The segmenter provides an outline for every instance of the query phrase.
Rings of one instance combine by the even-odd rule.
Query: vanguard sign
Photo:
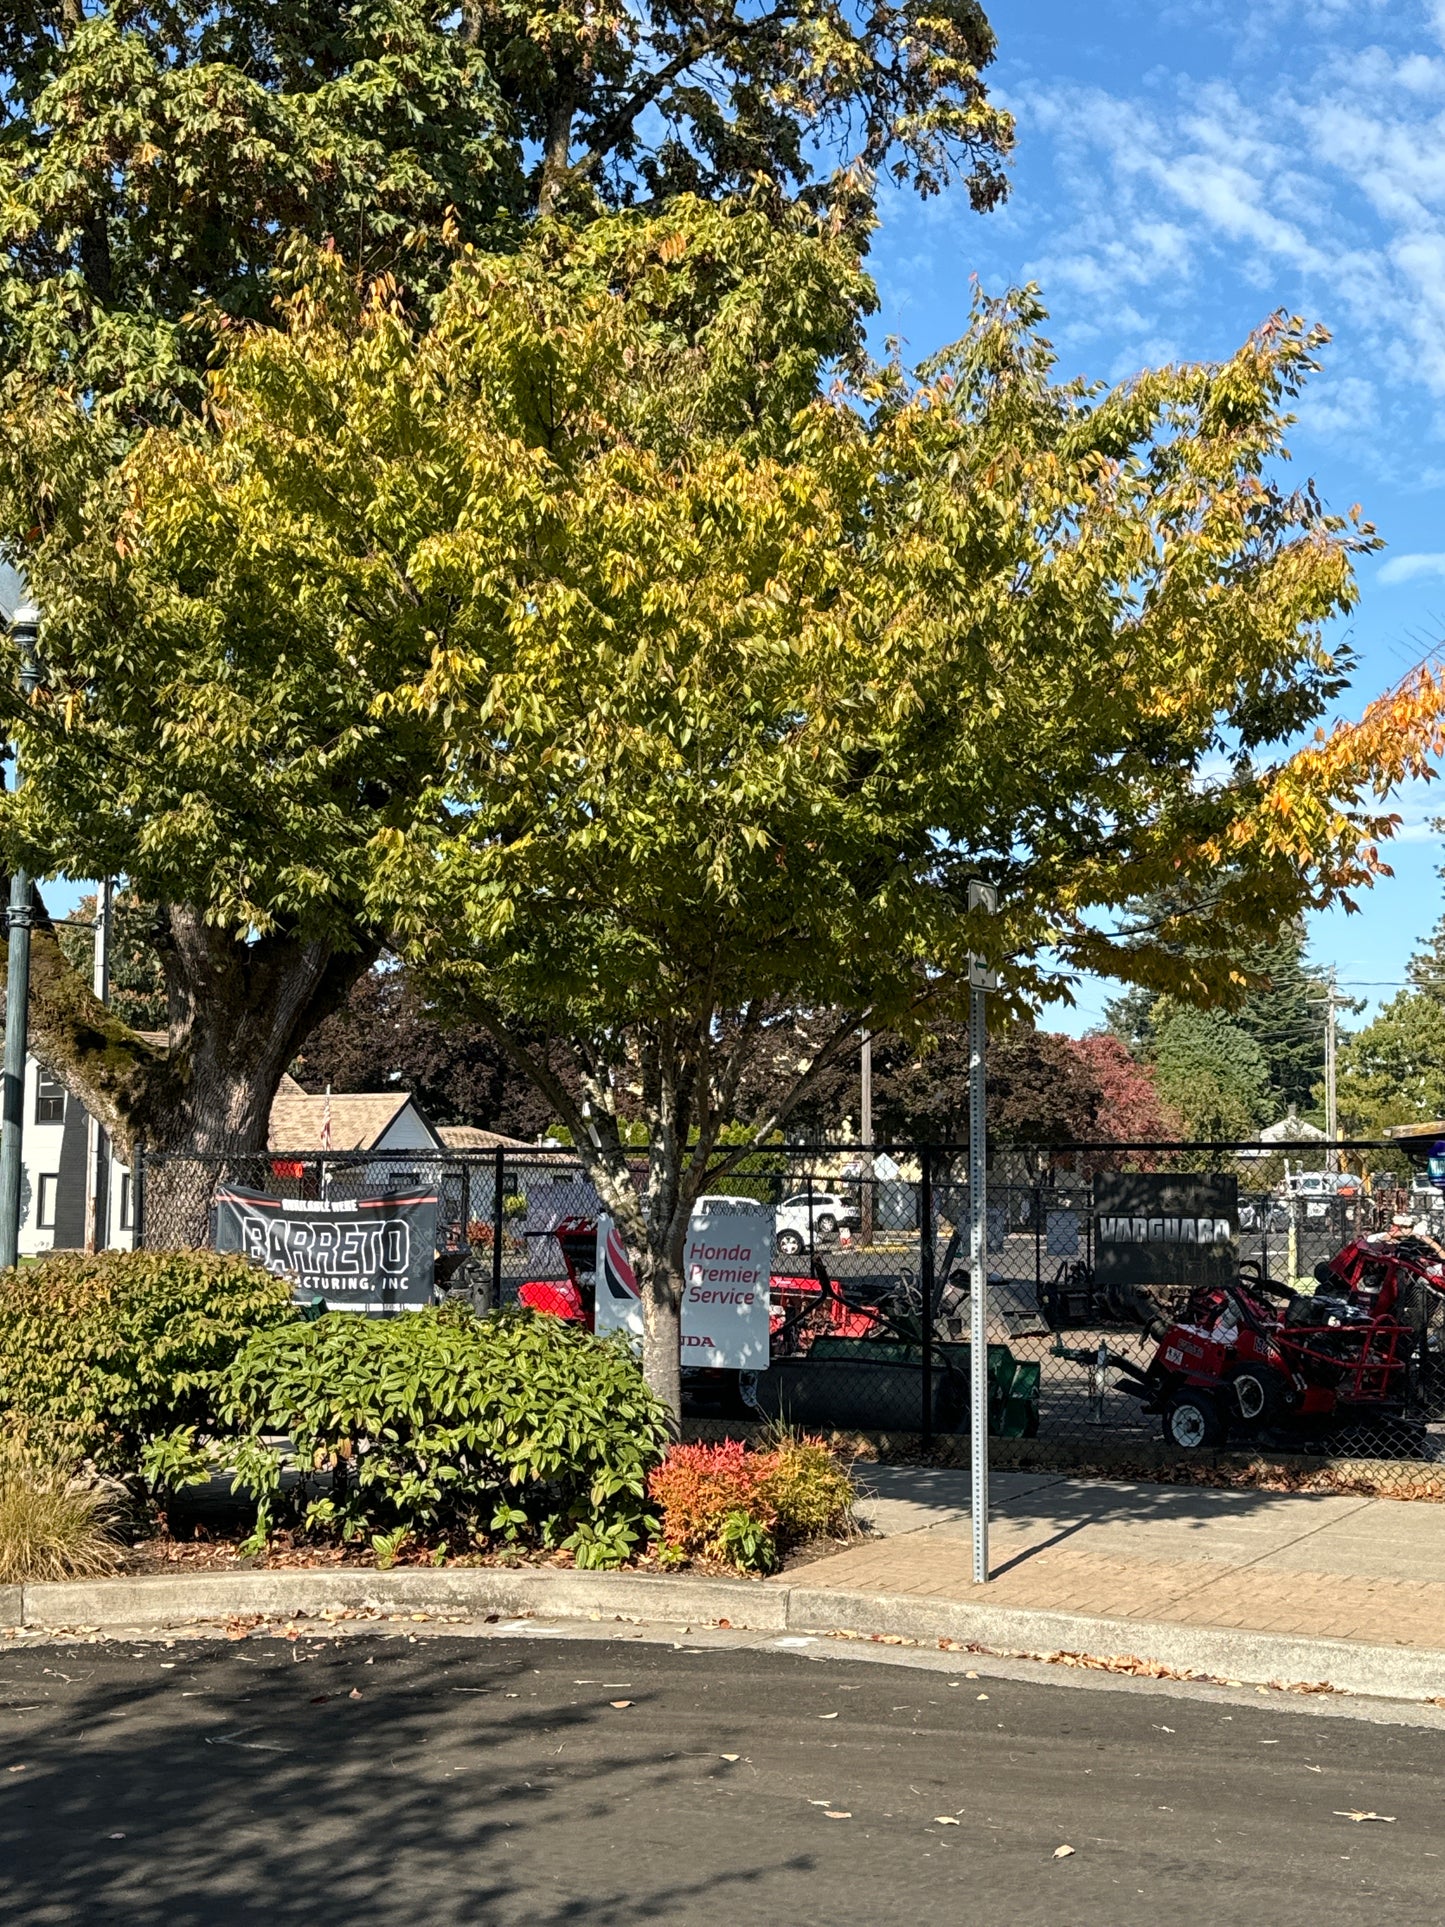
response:
[[[421,1191],[342,1201],[285,1199],[230,1186],[216,1192],[216,1249],[241,1253],[270,1271],[293,1280],[298,1299],[322,1298],[335,1308],[377,1313],[430,1303],[433,1292],[437,1209],[437,1193]]]
[[[681,1357],[684,1368],[765,1370],[770,1362],[769,1298],[774,1221],[772,1210],[761,1205],[714,1205],[691,1216],[684,1252],[685,1283],[681,1319]],[[623,1240],[610,1218],[599,1219],[595,1327],[598,1332],[622,1328],[642,1338],[643,1318],[639,1289]]]
[[[1238,1179],[1232,1174],[1099,1174],[1094,1180],[1095,1272],[1100,1285],[1139,1286],[1165,1285],[1186,1287],[1232,1282],[1236,1272],[1238,1224]]]

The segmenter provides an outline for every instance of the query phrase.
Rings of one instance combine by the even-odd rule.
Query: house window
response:
[[[35,1124],[63,1124],[65,1115],[66,1087],[43,1068],[38,1067]]]
[[[119,1228],[124,1231],[133,1230],[132,1203],[132,1179],[130,1173],[125,1172],[121,1174],[119,1210]]]
[[[41,1174],[38,1181],[37,1229],[54,1230],[56,1221],[56,1203],[59,1179],[57,1174]]]

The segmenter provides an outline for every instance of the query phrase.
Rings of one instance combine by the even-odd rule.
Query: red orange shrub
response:
[[[662,1541],[676,1553],[714,1557],[747,1569],[770,1570],[781,1551],[820,1534],[845,1528],[854,1491],[848,1474],[821,1440],[785,1437],[773,1450],[751,1451],[740,1441],[674,1446],[649,1478],[649,1494],[662,1512]]]

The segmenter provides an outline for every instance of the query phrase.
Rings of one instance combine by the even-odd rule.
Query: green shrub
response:
[[[293,1318],[289,1285],[238,1257],[204,1252],[116,1252],[55,1254],[32,1266],[0,1274],[0,1420],[61,1457],[90,1458],[104,1471],[130,1477],[140,1470],[154,1442],[215,1429],[215,1381],[249,1336]]]
[[[255,1336],[234,1362],[227,1377],[227,1416],[248,1437],[233,1459],[238,1483],[258,1498],[257,1541],[289,1510],[303,1532],[350,1541],[381,1540],[391,1556],[408,1540],[458,1553],[493,1540],[566,1547],[584,1567],[618,1564],[653,1526],[646,1514],[646,1476],[662,1454],[667,1434],[665,1411],[649,1391],[625,1336],[602,1340],[557,1320],[518,1310],[477,1317],[461,1304],[377,1321],[346,1312]],[[262,1438],[289,1433],[302,1468],[329,1477],[304,1480],[297,1494],[282,1499],[279,1461]]]
[[[48,1462],[30,1450],[13,1434],[0,1433],[0,1585],[98,1575],[113,1570],[120,1547],[113,1530],[115,1503],[95,1481],[77,1479],[75,1464]]]
[[[819,1537],[839,1534],[849,1529],[855,1490],[849,1473],[824,1442],[813,1437],[782,1437],[771,1455],[774,1462],[763,1483],[764,1494],[776,1512],[778,1541],[786,1549]]]

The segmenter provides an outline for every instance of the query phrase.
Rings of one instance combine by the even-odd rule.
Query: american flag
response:
[[[325,1151],[332,1149],[332,1129],[331,1088],[329,1083],[326,1088],[320,1133],[320,1148]]]

